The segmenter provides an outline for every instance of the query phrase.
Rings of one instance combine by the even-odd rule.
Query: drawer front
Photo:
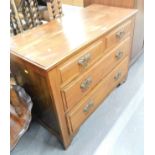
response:
[[[106,36],[106,43],[107,49],[112,47],[119,43],[127,37],[127,36],[131,35],[132,25],[132,21],[130,21],[132,20],[128,21],[122,25],[111,32]]]
[[[114,49],[108,53],[99,61],[91,68],[84,74],[78,78],[62,89],[62,92],[65,104],[68,107],[66,108],[70,108],[80,101],[97,83],[105,76],[119,63],[128,55],[130,48],[130,43],[131,39],[129,38],[127,38],[127,39]]]
[[[98,84],[84,99],[67,114],[67,119],[69,123],[70,127],[70,132],[71,134],[75,132],[86,119],[99,105],[108,94],[124,79],[127,74],[128,68],[128,57],[126,57],[115,69]]]
[[[83,50],[77,55],[71,58],[66,62],[59,67],[58,68],[59,71],[61,76],[61,83],[65,83],[66,84],[70,81],[76,77],[81,73],[83,72],[87,69],[93,64],[103,55],[105,47],[105,43],[104,39],[102,39],[95,42],[87,48],[84,50]]]

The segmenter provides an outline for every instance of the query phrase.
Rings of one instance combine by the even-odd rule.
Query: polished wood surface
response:
[[[19,86],[15,84],[13,77],[10,82],[11,82],[10,87],[10,150],[13,150],[20,139],[27,130],[29,126],[31,119],[31,111],[33,103],[32,103],[31,99],[22,87]]]
[[[34,104],[33,108],[33,112],[37,115],[37,117],[42,119],[42,120],[48,127],[52,128],[55,133],[59,134],[59,125],[57,122],[57,118],[54,109],[53,99],[50,95],[48,85],[48,84],[45,74],[43,77],[42,72],[39,73],[35,68],[35,70],[24,61],[16,57],[11,56],[11,70],[16,80],[18,85],[22,86],[26,91],[27,93],[31,95],[32,100]]]
[[[99,83],[95,89],[90,93],[76,106],[68,113],[68,121],[70,122],[71,126],[70,130],[71,134],[75,132],[79,127],[88,117],[100,104],[101,102],[111,91],[113,89],[127,76],[128,64],[128,57],[125,58],[127,59],[125,59],[105,78]],[[120,73],[121,71],[121,75],[116,81],[115,77],[119,71]],[[98,93],[101,92],[103,93]]]
[[[135,14],[137,10],[118,8],[103,6],[97,5],[93,5],[87,8],[79,10],[79,13],[73,13],[70,15],[65,16],[60,20],[52,21],[47,24],[38,27],[33,29],[34,30],[27,31],[23,33],[11,38],[11,53],[18,56],[43,69],[48,70],[52,68],[66,58],[70,56],[76,51],[81,48],[85,46],[92,41],[96,39],[106,33],[111,29],[118,25],[123,21],[126,20]]]
[[[124,9],[97,5],[93,5],[89,7],[78,11],[72,14],[64,16],[61,20],[52,21],[47,24],[12,38],[11,41],[11,69],[18,83],[23,86],[32,97],[34,104],[34,110],[44,125],[58,137],[63,144],[64,148],[68,147],[79,128],[86,119],[100,104],[103,100],[116,86],[118,84],[122,83],[127,74],[129,58],[131,51],[131,44],[133,33],[134,17],[137,11],[138,10]],[[80,113],[82,108],[87,112],[92,107],[92,103],[87,104],[91,96],[95,101],[93,110],[86,116]],[[114,69],[117,72],[113,72]]]
[[[95,86],[118,64],[128,55],[129,55],[131,39],[130,38],[126,38],[128,39],[126,40],[111,51],[100,60],[90,69],[81,76],[72,82],[62,89],[63,95],[65,99],[67,107],[68,108],[72,107],[81,100],[81,98],[85,96],[89,91],[93,89],[94,85]],[[85,88],[81,88],[81,86],[87,79],[91,78],[90,84]],[[122,56],[118,59],[116,56],[116,55],[118,51],[119,51],[123,52]]]
[[[134,4],[134,0],[83,0],[84,2],[84,6],[87,6],[91,4],[96,4],[109,5],[119,7],[133,8]]]
[[[91,4],[97,4],[112,5],[118,7],[133,8],[134,4],[134,0],[62,0],[62,3],[70,5],[79,6],[83,6],[85,7]]]
[[[84,1],[82,0],[62,0],[63,5],[64,4],[76,6],[84,6]]]
[[[135,19],[135,23],[134,32],[133,41],[131,57],[130,64],[131,65],[135,62],[144,51],[144,0],[83,0],[84,4],[85,7],[90,5],[94,3],[96,4],[100,4],[104,5],[120,7],[133,8],[138,9],[138,12]]]
[[[128,36],[131,35],[132,31],[131,32],[132,28],[132,22],[131,20],[127,22],[122,25],[116,29],[115,29],[110,33],[106,36],[107,49],[108,48],[110,48],[121,42],[123,40]]]
[[[55,69],[54,69],[49,72],[48,73],[48,81],[50,92],[51,98],[52,96],[53,100],[54,105],[53,103],[54,109],[56,110],[57,120],[59,120],[55,123],[58,123],[60,128],[60,134],[59,134],[61,138],[59,139],[62,141],[64,148],[67,148],[70,144],[72,140],[73,137],[72,137],[69,135],[68,126],[65,114],[65,110],[62,97],[61,96],[60,89],[60,85],[59,80],[60,82],[60,77],[58,75],[56,67]],[[48,117],[48,114],[45,115]],[[49,122],[48,123],[49,125]]]
[[[105,39],[103,38],[100,39],[90,45],[89,48],[87,48],[83,50],[79,53],[73,57],[71,58],[61,65],[60,65],[59,69],[63,85],[65,82],[65,84],[69,82],[75,78],[80,74],[82,73],[92,66],[97,60],[102,57],[105,51]]]

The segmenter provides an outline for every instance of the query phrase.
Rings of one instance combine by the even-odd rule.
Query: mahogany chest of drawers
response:
[[[34,111],[45,126],[57,136],[62,142],[65,148],[68,147],[77,131],[84,122],[95,110],[103,101],[108,94],[118,85],[126,79],[128,71],[128,65],[130,54],[134,23],[134,17],[137,11],[132,9],[127,9],[96,5],[92,5],[87,8],[82,9],[75,13],[63,17],[59,19],[20,34],[11,38],[11,70],[15,77],[18,84],[24,87],[27,92],[32,98],[34,105]]]

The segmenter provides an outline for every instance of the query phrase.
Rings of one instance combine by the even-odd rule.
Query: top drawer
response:
[[[85,49],[83,50],[78,54],[69,59],[63,64],[58,67],[59,72],[61,76],[61,83],[66,84],[70,81],[76,77],[81,73],[83,72],[93,64],[101,57],[104,52],[105,46],[105,41],[102,37],[102,39],[98,40],[97,41],[93,43]]]
[[[107,35],[106,34],[105,40],[106,38],[106,43],[107,49],[112,47],[119,43],[123,40],[128,36],[130,35],[132,31],[131,32],[132,28],[132,20],[130,20],[128,21],[122,25],[112,31]]]

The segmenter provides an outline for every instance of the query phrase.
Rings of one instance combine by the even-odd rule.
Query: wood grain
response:
[[[53,70],[48,73],[48,79],[49,89],[51,90],[50,93],[52,97],[55,104],[54,103],[54,108],[56,111],[56,113],[58,121],[60,128],[60,134],[61,140],[65,149],[70,145],[72,138],[69,134],[68,126],[66,121],[65,112],[62,99],[61,94],[59,90],[59,85],[60,80],[56,69]]]
[[[62,0],[62,3],[65,4],[75,6],[84,6],[84,1],[82,0]]]
[[[84,2],[84,6],[87,6],[91,4],[96,4],[109,5],[118,7],[133,8],[134,4],[134,0],[83,0]]]
[[[102,38],[93,43],[87,48],[83,50],[78,54],[69,59],[64,63],[59,66],[58,69],[60,73],[62,81],[63,84],[65,85],[72,80],[76,78],[76,77],[84,72],[94,64],[100,58],[104,55],[106,46],[105,44],[105,40],[106,39]],[[79,65],[79,61],[82,61],[84,65],[80,64]]]
[[[132,29],[132,20],[130,20],[120,26],[116,29],[114,29],[111,33],[107,34],[105,38],[106,40],[106,47],[109,48],[113,47],[119,43],[123,40],[128,36],[131,36],[132,32],[133,34]],[[122,32],[123,34],[122,36],[121,34]],[[120,38],[119,36],[120,35]]]
[[[106,33],[113,28],[117,26],[122,22],[128,19],[134,15],[138,10],[109,7],[97,5],[93,5],[85,9],[81,9],[77,14],[76,12],[70,15],[66,15],[59,20],[52,21],[47,24],[37,27],[32,30],[29,30],[23,33],[11,38],[11,53],[45,70],[49,70],[66,58],[74,54],[79,50],[92,42]]]
[[[144,51],[144,0],[83,0],[84,2],[85,7],[94,3],[96,4],[100,4],[104,5],[120,7],[133,8],[138,9],[138,12],[135,19],[135,25],[134,29],[133,42],[131,55],[130,66],[135,62]]]
[[[124,42],[118,45],[118,46],[108,53],[100,60],[90,69],[85,73],[62,89],[63,97],[65,97],[65,99],[64,99],[66,102],[67,108],[71,108],[72,107],[80,101],[82,97],[83,97],[97,85],[108,73],[110,73],[113,68],[118,64],[128,55],[129,55],[130,50],[130,46],[129,46],[131,42],[130,38],[127,38]],[[81,85],[84,81],[88,79],[90,77],[92,80],[87,89],[81,89]],[[122,51],[123,53],[122,57],[119,59],[116,58],[116,54],[118,50]]]
[[[88,117],[100,104],[103,100],[112,90],[113,89],[120,83],[125,76],[127,76],[128,66],[128,62],[129,60],[127,56],[111,73],[105,78],[92,90],[90,94],[89,94],[76,106],[67,114],[68,120],[70,122],[71,126],[70,131],[72,135],[79,127]],[[87,110],[89,111],[84,111],[84,107],[85,109],[91,100],[92,104],[92,106]],[[118,80],[113,79],[118,72],[121,72],[121,75]],[[101,92],[103,93],[98,93]]]
[[[28,64],[24,62],[25,61],[15,59],[11,59],[11,69],[12,73],[14,76],[18,85],[22,86],[31,97],[34,104],[33,111],[36,115],[39,118],[48,126],[54,130],[58,135],[59,133],[59,125],[57,122],[57,118],[54,109],[53,100],[50,95],[48,86],[46,78],[48,76],[43,76],[36,71],[34,71],[32,67],[26,65]]]
[[[23,135],[27,130],[29,126],[31,119],[31,111],[33,104],[30,97],[29,96],[22,87],[19,86],[15,84],[10,84],[10,150],[12,151],[16,145],[17,143]]]
[[[116,83],[111,79],[111,76],[104,83],[104,78],[109,77],[113,69],[117,69],[120,63],[125,61],[122,66],[123,71],[122,75],[125,76],[127,72],[127,62],[129,59],[131,48],[131,44],[133,28],[130,24],[125,24],[132,22],[133,26],[133,19],[137,11],[137,10],[118,8],[97,5],[93,5],[89,7],[75,12],[75,13],[66,15],[60,20],[51,21],[49,23],[11,38],[11,69],[16,79],[18,84],[22,85],[32,98],[34,104],[35,112],[47,128],[52,130],[63,143],[64,148],[68,147],[77,131],[87,117],[80,115],[81,107],[85,107],[86,103],[87,95],[95,94],[94,98],[95,102],[95,108],[99,105],[101,100],[111,91],[114,85],[122,82],[123,78],[119,81],[121,74],[119,72],[115,75]],[[126,33],[120,41],[116,41],[116,30],[122,30],[122,26]],[[85,69],[79,65],[79,58],[81,66],[81,58],[85,57],[88,61]],[[77,111],[78,115],[74,112],[73,108],[81,106]],[[85,80],[91,75],[92,80]],[[103,88],[94,90],[94,89],[101,86]],[[83,91],[84,88],[88,88],[87,90]],[[88,58],[90,54],[92,57]],[[101,85],[98,84],[103,81]]]

